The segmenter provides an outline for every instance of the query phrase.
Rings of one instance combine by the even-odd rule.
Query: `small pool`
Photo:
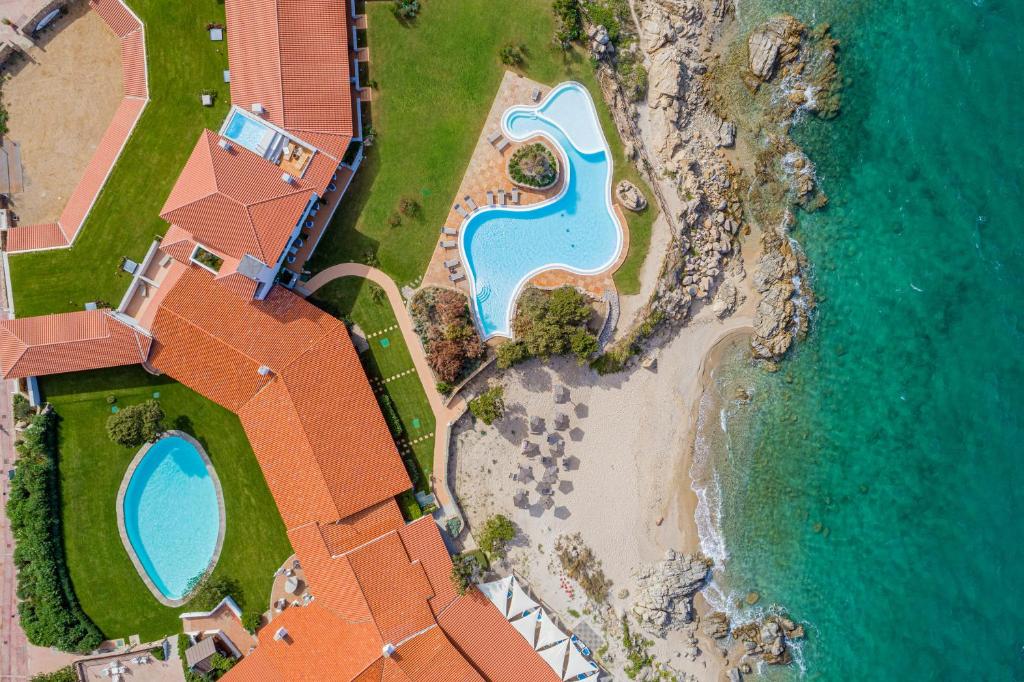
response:
[[[120,496],[119,518],[127,550],[155,596],[165,603],[181,600],[185,596],[189,580],[212,567],[216,560],[223,534],[222,506],[219,482],[199,444],[188,437],[173,435],[163,437],[138,455],[126,475],[129,479]]]
[[[484,207],[467,218],[459,236],[459,245],[472,293],[472,302],[481,331],[485,338],[510,335],[512,310],[519,291],[525,282],[541,271],[558,268],[581,274],[594,274],[605,270],[614,264],[622,248],[623,232],[611,203],[612,164],[609,150],[598,120],[595,106],[586,88],[576,82],[566,82],[557,87],[536,107],[512,107],[503,114],[502,127],[507,137],[518,142],[537,135],[545,136],[561,153],[566,178],[560,194],[545,202],[528,206]]]
[[[245,147],[261,156],[265,156],[273,143],[276,133],[273,129],[247,116],[240,111],[236,109],[232,113],[225,126],[222,135]]]

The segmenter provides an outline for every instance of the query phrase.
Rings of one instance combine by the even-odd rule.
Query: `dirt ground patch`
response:
[[[85,2],[71,4],[69,10],[35,47],[8,68],[3,87],[3,99],[9,115],[8,138],[20,144],[24,176],[24,191],[13,197],[13,208],[21,225],[56,221],[94,152],[123,96],[120,43],[99,15],[90,10]]]

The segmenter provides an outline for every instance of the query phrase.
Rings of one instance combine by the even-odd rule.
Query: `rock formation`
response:
[[[712,562],[699,553],[685,555],[669,549],[664,561],[639,567],[633,571],[636,600],[632,608],[632,613],[642,628],[663,638],[669,630],[680,630],[694,620],[692,596],[705,584]]]
[[[792,659],[787,643],[793,640],[802,639],[805,635],[804,628],[787,617],[778,615],[770,615],[761,620],[747,623],[733,630],[733,638],[742,643],[745,652],[748,656],[761,658],[765,663],[773,665],[784,665],[790,663]]]
[[[637,187],[632,183],[627,180],[621,180],[616,187],[616,195],[621,205],[629,210],[636,212],[642,211],[647,205],[646,199]]]

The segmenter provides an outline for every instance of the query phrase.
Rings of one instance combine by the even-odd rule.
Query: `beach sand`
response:
[[[633,604],[621,590],[635,591],[631,572],[642,563],[661,560],[668,549],[695,551],[700,547],[694,517],[696,502],[689,476],[696,412],[721,340],[750,330],[756,298],[748,289],[744,303],[732,316],[720,321],[707,306],[684,327],[673,332],[652,354],[658,360],[652,369],[639,367],[603,378],[570,358],[555,358],[548,362],[532,361],[507,371],[500,379],[505,388],[506,417],[489,427],[464,416],[453,429],[451,464],[455,490],[472,531],[476,531],[491,514],[503,513],[514,521],[519,531],[503,568],[512,568],[527,581],[534,595],[558,615],[566,627],[577,631],[582,621],[600,631],[597,619],[586,611],[587,601],[578,585],[566,591],[553,547],[559,535],[578,533],[602,563],[605,574],[613,581],[609,603],[620,615]],[[569,428],[558,432],[565,438],[564,455],[554,460],[560,470],[551,509],[543,508],[536,481],[525,484],[511,479],[521,465],[529,465],[538,480],[545,472],[540,458],[549,454],[546,436],[554,432],[554,416],[559,411],[569,415]],[[694,663],[676,656],[682,649],[681,637],[672,632],[667,640],[656,640],[652,652],[661,660],[700,679],[717,680],[724,661],[710,640],[699,643],[703,653]],[[519,451],[524,437],[540,445],[540,453],[529,458]],[[569,388],[569,402],[559,405],[554,402],[553,389],[559,383]],[[516,508],[512,497],[520,488],[529,492],[529,509]],[[530,417],[545,419],[545,434],[529,434]],[[571,470],[563,470],[560,460],[568,458]],[[610,671],[621,673],[621,660]],[[602,642],[587,642],[596,649]]]

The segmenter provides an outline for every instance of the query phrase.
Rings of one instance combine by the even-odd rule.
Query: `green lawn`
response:
[[[348,277],[333,281],[319,290],[310,300],[318,306],[336,316],[359,325],[368,338],[370,349],[360,356],[372,384],[415,367],[399,328],[376,335],[381,331],[398,324],[383,289],[359,277]],[[417,374],[413,372],[386,382],[385,389],[394,403],[409,441],[413,441],[434,432],[435,422],[431,407]],[[428,438],[410,446],[421,474],[417,489],[425,491],[429,490],[429,478],[432,470],[434,439]]]
[[[224,22],[224,5],[217,0],[190,0],[186,2],[168,2],[164,0],[127,0],[145,24],[151,100],[73,247],[69,249],[11,256],[11,275],[18,317],[82,309],[84,303],[99,299],[117,305],[129,283],[129,277],[117,269],[122,255],[140,261],[154,236],[164,234],[168,225],[158,217],[161,208],[204,126],[218,129],[229,106],[229,90],[221,74],[227,67],[226,42],[211,42],[205,29],[207,22]],[[201,107],[199,95],[204,88],[218,92],[213,108]]]
[[[635,168],[624,161],[621,142],[597,86],[590,60],[578,50],[567,54],[553,44],[554,23],[550,0],[520,0],[508,6],[488,0],[425,0],[419,18],[411,24],[401,24],[392,16],[390,3],[367,3],[371,62],[368,76],[379,84],[371,114],[377,140],[360,169],[314,259],[314,272],[338,262],[367,261],[369,253],[401,285],[419,278],[428,263],[441,223],[445,219],[505,69],[498,59],[499,48],[511,40],[526,45],[525,74],[548,85],[571,79],[584,83],[594,96],[614,158],[616,181],[626,178],[645,188]],[[630,214],[630,253],[614,278],[623,294],[639,290],[638,273],[649,246],[653,209],[639,215]],[[402,196],[415,196],[424,209],[419,219],[404,218],[400,226],[391,228],[386,221]]]
[[[222,553],[214,572],[235,578],[243,588],[242,601],[261,611],[267,609],[273,573],[292,552],[281,520],[243,430],[236,416],[178,383],[149,375],[140,366],[56,376],[41,380],[41,388],[60,416],[60,475],[65,549],[74,590],[86,613],[108,637],[124,637],[138,633],[144,642],[182,629],[177,614],[188,609],[167,608],[155,600],[139,576],[121,542],[116,522],[116,498],[120,483],[136,450],[118,447],[106,436],[105,423],[111,412],[105,396],[115,395],[119,406],[145,401],[156,391],[167,418],[164,426],[184,430],[201,441],[218,473],[225,499],[226,531]]]

